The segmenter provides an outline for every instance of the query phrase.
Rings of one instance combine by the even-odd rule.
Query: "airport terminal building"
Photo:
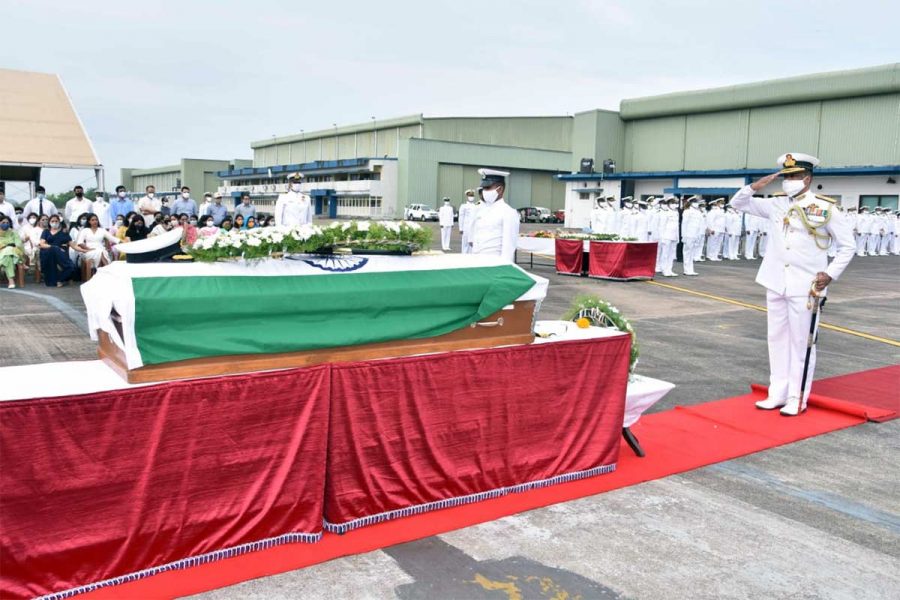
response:
[[[571,170],[572,117],[552,117],[430,118],[414,115],[393,119],[359,124],[253,142],[253,167],[223,171],[218,174],[222,181],[220,191],[233,195],[248,191],[262,210],[270,210],[278,194],[287,191],[286,174],[297,171],[305,174],[304,190],[315,200],[316,214],[327,217],[401,217],[407,204],[418,203],[436,206],[442,197],[450,197],[455,207],[462,203],[465,189],[476,188],[480,179],[476,169],[485,166],[501,167],[511,172],[508,197],[514,207],[537,205],[560,208],[565,205],[565,185],[557,176]]]

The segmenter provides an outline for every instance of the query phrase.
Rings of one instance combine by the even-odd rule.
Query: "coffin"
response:
[[[339,259],[270,260],[262,263],[175,264],[171,263],[115,264],[100,269],[92,280],[81,287],[88,316],[89,331],[99,344],[99,356],[131,384],[297,367],[340,361],[355,361],[528,343],[533,342],[532,326],[538,304],[546,295],[547,281],[495,257],[444,255]]]
[[[325,363],[359,361],[461,350],[533,343],[534,339],[532,327],[534,321],[535,301],[517,301],[487,318],[447,334],[428,338],[403,340],[315,350],[273,354],[250,354],[190,359],[129,369],[122,349],[117,346],[105,331],[97,330],[99,357],[130,383],[144,383],[309,366]]]

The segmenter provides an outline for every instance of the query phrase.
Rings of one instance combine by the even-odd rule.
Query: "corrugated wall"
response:
[[[571,153],[541,150],[452,143],[432,140],[408,139],[401,143],[398,174],[398,204],[401,208],[409,203],[423,203],[436,206],[442,196],[450,197],[455,207],[459,205],[466,188],[477,188],[480,179],[476,169],[480,167],[493,167],[512,171],[507,196],[514,207],[532,205],[532,192],[536,187],[543,194],[547,184],[534,181],[540,178],[551,179],[558,172],[567,172],[571,161]],[[551,199],[559,208],[564,205],[564,184],[554,181],[550,185]]]
[[[900,164],[900,94],[887,94],[877,96],[760,107],[749,109],[626,121],[624,168],[619,171],[665,171],[764,168],[775,167],[775,158],[787,151],[806,152],[820,157],[823,166],[831,167]]]
[[[424,123],[424,138],[429,139],[465,143],[542,149],[569,152],[572,144],[572,117],[508,117],[486,118],[425,118]]]

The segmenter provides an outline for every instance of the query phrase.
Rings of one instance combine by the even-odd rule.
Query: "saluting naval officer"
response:
[[[474,216],[471,238],[472,254],[484,254],[499,255],[511,262],[514,260],[519,230],[519,213],[507,204],[504,198],[506,179],[510,173],[491,169],[478,169],[481,176],[481,195],[484,203],[478,206]]]
[[[275,225],[294,226],[313,223],[313,206],[309,196],[302,193],[301,182],[304,176],[299,171],[288,175],[288,189],[287,193],[279,195],[275,207]]]
[[[845,214],[835,209],[835,200],[810,193],[813,169],[820,163],[816,157],[799,153],[787,153],[776,161],[782,169],[738,190],[731,202],[736,209],[761,217],[767,221],[770,235],[769,246],[755,280],[767,289],[768,346],[770,367],[770,382],[767,399],[756,403],[757,408],[770,410],[780,408],[783,416],[795,416],[804,411],[812,382],[816,357],[814,344],[810,353],[805,389],[801,390],[813,305],[819,299],[813,295],[824,296],[828,285],[840,276],[853,257],[855,247],[851,228]],[[783,176],[782,187],[784,193],[768,199],[753,197],[779,176]],[[829,265],[826,253],[831,243],[836,244],[836,257]]]

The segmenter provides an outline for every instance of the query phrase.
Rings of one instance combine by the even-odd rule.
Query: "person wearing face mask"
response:
[[[723,248],[726,225],[726,218],[724,210],[725,198],[717,198],[707,216],[708,235],[707,246],[707,259],[710,261],[721,261],[720,254]]]
[[[47,228],[47,217],[44,217],[44,223],[39,223],[37,214],[31,214],[18,231],[23,243],[23,247],[25,254],[25,263],[27,268],[31,269],[37,264],[37,260],[40,241],[43,230]]]
[[[209,214],[209,209],[212,204],[212,194],[207,192],[204,196],[203,202],[201,203],[195,216],[201,217],[205,216]],[[180,212],[177,214],[181,214]]]
[[[241,195],[241,202],[235,207],[234,214],[237,215],[242,215],[246,219],[250,217],[256,217],[256,207],[252,204],[250,194],[244,191]]]
[[[186,214],[190,216],[194,216],[198,215],[198,208],[196,202],[191,197],[191,189],[187,186],[183,186],[181,189],[180,196],[176,199],[171,208],[171,214],[175,215]]]
[[[97,215],[101,227],[108,230],[112,223],[111,222],[109,211],[109,204],[105,199],[104,193],[101,191],[97,191],[92,206],[93,213]]]
[[[450,251],[450,241],[454,217],[454,212],[448,197],[442,199],[443,204],[439,210],[439,223],[440,227],[442,251],[446,252]]]
[[[481,176],[482,195],[484,202],[477,210],[473,223],[471,247],[473,254],[498,255],[511,262],[514,260],[519,230],[519,213],[507,204],[504,197],[508,172],[490,169],[478,169]]]
[[[476,210],[478,206],[475,201],[475,192],[470,189],[465,191],[465,202],[459,207],[458,223],[459,231],[462,241],[462,246],[461,250],[463,254],[471,253],[471,246],[470,242],[471,236],[471,229]]]
[[[698,206],[699,196],[694,196],[686,200],[686,207],[682,214],[681,231],[681,237],[683,244],[683,274],[687,276],[697,276],[698,274],[694,268],[694,259],[697,247],[702,244],[705,230],[705,223],[701,212]]]
[[[26,219],[31,214],[37,214],[39,219],[45,215],[50,216],[59,214],[57,208],[50,200],[46,198],[46,191],[44,187],[40,185],[36,187],[36,196],[27,203],[23,208],[23,218]]]
[[[18,233],[13,229],[12,220],[8,215],[2,214],[0,217],[0,269],[6,276],[8,283],[8,287],[11,289],[15,288],[16,270],[17,265],[23,262],[25,254],[23,243]]]
[[[146,226],[144,218],[142,215],[135,215],[125,232],[124,241],[129,242],[144,240],[149,236],[150,231]]]
[[[663,249],[660,255],[662,274],[667,277],[677,277],[673,270],[679,233],[678,198],[670,198],[660,202],[660,209],[657,224],[659,231],[659,244]]]
[[[275,207],[275,224],[279,226],[293,226],[312,223],[313,217],[313,208],[310,197],[301,192],[301,182],[304,175],[298,172],[288,175],[289,189],[287,193],[279,195]]]
[[[67,201],[64,211],[65,221],[71,224],[76,217],[80,215],[93,213],[93,203],[84,196],[84,188],[80,185],[76,185],[73,189],[74,197]]]
[[[213,224],[217,227],[221,224],[222,220],[227,216],[227,208],[222,204],[223,196],[222,192],[216,192],[214,196],[214,203],[209,207],[207,215],[213,217]]]
[[[125,186],[120,185],[116,187],[116,197],[110,204],[109,214],[111,222],[115,222],[116,218],[119,216],[125,217],[129,213],[134,212],[134,203],[128,196]]]
[[[156,197],[155,186],[151,184],[146,186],[145,190],[146,194],[138,201],[136,210],[148,220],[151,216],[160,211],[161,207],[160,199]]]
[[[67,232],[72,240],[77,242],[80,233],[87,225],[89,213],[77,215],[70,223],[70,226]],[[81,259],[81,251],[75,248],[70,248],[69,253],[70,258],[75,265],[77,270]]]
[[[622,238],[632,237],[632,222],[634,215],[634,210],[633,198],[630,196],[626,196],[621,199],[622,207],[620,211],[619,226],[618,230],[615,232]]]
[[[0,188],[0,216],[5,215],[9,217],[11,221],[13,229],[19,229],[18,217],[16,213],[15,208],[11,203],[6,200],[4,190]]]
[[[809,352],[806,385],[802,387],[808,338],[815,339],[815,332],[811,332],[813,309],[821,296],[825,296],[829,284],[840,276],[852,259],[855,248],[851,227],[845,214],[836,210],[834,199],[810,193],[813,171],[820,161],[814,156],[798,153],[787,153],[776,160],[781,169],[739,190],[732,199],[732,205],[738,210],[761,217],[767,221],[770,235],[768,249],[755,280],[767,289],[768,344],[770,368],[770,382],[767,399],[756,403],[757,408],[769,410],[781,408],[781,415],[796,416],[803,412],[812,383],[816,357],[814,344]],[[753,197],[779,176],[783,177],[782,186],[783,193],[771,198]],[[836,245],[836,255],[829,265],[826,251],[831,243]]]
[[[729,260],[739,260],[739,249],[743,226],[741,214],[735,210],[733,206],[729,204],[726,208],[726,217],[725,234],[727,251],[723,251],[723,258]]]
[[[74,263],[70,259],[68,249],[79,250],[77,246],[68,233],[61,229],[61,220],[59,215],[54,215],[49,218],[49,228],[42,232],[40,243],[40,262],[42,275],[47,287],[64,287],[72,277],[75,271]]]

